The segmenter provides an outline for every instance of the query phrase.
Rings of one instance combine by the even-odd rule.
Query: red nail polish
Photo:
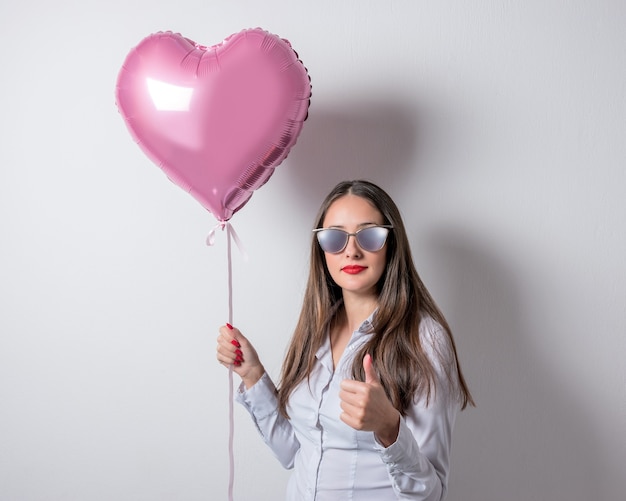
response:
[[[229,328],[227,329],[233,330],[233,326],[229,323],[226,323],[226,326]]]
[[[231,342],[235,347],[240,348],[241,346],[239,342],[235,339],[234,338]]]
[[[243,354],[241,350],[240,349],[236,349],[235,351],[236,355],[243,357]]]
[[[241,365],[241,361],[237,360],[236,359],[233,363],[233,365],[238,366],[240,366]]]

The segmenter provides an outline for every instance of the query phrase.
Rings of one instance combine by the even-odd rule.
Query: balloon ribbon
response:
[[[233,325],[232,265],[232,248],[231,241],[234,240],[245,261],[247,259],[247,255],[237,234],[231,224],[227,221],[222,221],[211,230],[206,240],[207,246],[213,246],[215,242],[215,234],[218,229],[227,230],[228,282],[228,320],[229,324]],[[233,501],[234,472],[234,389],[232,364],[228,372],[229,394],[229,436],[228,440],[229,462],[229,471],[228,500]]]

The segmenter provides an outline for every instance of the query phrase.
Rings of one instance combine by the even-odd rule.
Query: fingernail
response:
[[[227,329],[233,330],[233,326],[229,323],[226,323],[226,326],[229,328]]]
[[[240,349],[236,349],[235,352],[237,355],[243,357],[243,354],[241,350]]]
[[[240,366],[241,365],[241,361],[237,360],[236,359],[233,363],[233,365],[238,366]]]
[[[239,342],[235,339],[234,338],[231,342],[235,347],[240,348],[241,346]]]

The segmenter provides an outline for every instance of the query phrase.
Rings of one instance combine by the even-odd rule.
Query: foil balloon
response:
[[[257,28],[233,34],[218,45],[205,47],[173,32],[160,32],[144,38],[127,56],[118,76],[116,90],[116,103],[129,131],[146,155],[163,170],[173,182],[189,193],[220,221],[228,221],[272,175],[276,167],[284,160],[295,143],[307,116],[311,89],[308,73],[288,41]]]

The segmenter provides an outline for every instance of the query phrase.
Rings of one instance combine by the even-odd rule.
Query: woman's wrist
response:
[[[265,372],[264,366],[260,365],[250,369],[245,375],[241,377],[243,383],[247,390],[249,389],[257,383],[261,378]]]
[[[382,429],[375,432],[375,437],[378,442],[385,448],[387,448],[397,441],[399,433],[400,421],[400,417],[399,413],[396,413],[395,419]]]

